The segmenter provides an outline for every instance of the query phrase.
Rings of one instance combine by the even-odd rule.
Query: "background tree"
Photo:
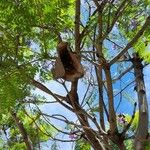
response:
[[[149,124],[147,93],[143,76],[143,69],[150,61],[149,49],[150,43],[149,29],[150,25],[149,6],[149,0],[145,0],[141,1],[137,0],[72,0],[55,0],[51,1],[45,0],[30,1],[26,0],[13,0],[9,1],[1,0],[0,5],[0,83],[0,98],[1,104],[0,109],[1,125],[4,126],[3,120],[6,114],[11,114],[9,120],[14,119],[15,122],[9,121],[5,123],[7,128],[1,130],[7,132],[10,136],[12,128],[7,126],[10,124],[19,128],[15,131],[15,135],[21,135],[21,138],[17,139],[13,137],[12,141],[15,140],[14,145],[23,140],[22,148],[31,149],[42,149],[38,145],[43,141],[49,141],[49,148],[58,149],[56,141],[52,146],[49,140],[65,142],[75,142],[75,149],[90,149],[92,146],[94,150],[109,149],[126,149],[128,143],[131,143],[131,149],[141,150],[147,148],[149,143],[148,122]],[[61,41],[66,41],[71,44],[66,47],[73,51],[84,67],[85,73],[83,78],[72,80],[68,82],[62,79],[53,80],[51,69],[54,65],[57,54],[56,48]],[[49,113],[47,109],[46,113],[42,108],[47,108],[51,109],[57,107],[55,112]],[[58,87],[58,93],[49,87],[54,85]],[[133,130],[134,121],[138,118],[137,126]],[[38,139],[34,139],[37,133],[41,134]],[[8,150],[13,145],[6,143]],[[64,109],[64,115],[58,108]],[[46,137],[42,139],[44,132]],[[70,113],[71,119],[69,118],[68,113]],[[32,126],[29,125],[31,120]],[[54,130],[57,134],[53,134]],[[138,113],[135,113],[137,109]],[[139,114],[137,118],[136,114]]]

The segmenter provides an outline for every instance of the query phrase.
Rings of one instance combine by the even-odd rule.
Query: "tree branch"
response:
[[[13,111],[11,111],[11,114],[20,132],[26,145],[27,149],[28,150],[33,150],[33,146],[31,144],[31,140],[29,138],[28,134],[25,129],[22,123],[19,118],[18,118],[16,113]]]
[[[121,132],[121,136],[123,136],[124,137],[126,132],[127,132],[130,127],[131,126],[135,116],[136,109],[137,103],[135,103],[134,106],[133,114],[131,120],[130,121],[124,129],[122,133]]]
[[[109,28],[107,29],[106,33],[104,35],[102,40],[104,40],[108,35],[111,31],[118,19],[123,13],[127,5],[126,5],[127,1],[129,3],[131,0],[124,0],[116,11],[115,15],[114,15],[114,18]],[[129,2],[128,1],[129,1]]]
[[[79,55],[80,49],[80,43],[81,45],[80,36],[80,10],[81,8],[80,7],[81,3],[80,5],[80,0],[76,0],[75,5],[75,50]]]
[[[150,24],[150,16],[148,16],[143,26],[142,27],[134,37],[133,39],[132,37],[132,39],[120,53],[110,61],[110,65],[114,64],[122,55],[124,55],[125,52],[127,52],[127,50],[131,48],[139,39],[143,34],[144,32]]]
[[[32,82],[33,85],[39,89],[52,96],[61,104],[66,108],[71,111],[73,111],[73,109],[64,103],[59,99],[59,97],[64,99],[65,98],[59,95],[54,94],[54,93],[41,83],[33,79]]]

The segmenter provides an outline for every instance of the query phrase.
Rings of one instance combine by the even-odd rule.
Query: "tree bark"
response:
[[[20,132],[23,138],[23,140],[25,143],[27,150],[33,150],[33,147],[31,143],[27,133],[22,123],[19,118],[18,118],[16,113],[12,111],[11,114]]]
[[[102,142],[101,143],[97,136],[93,131],[89,124],[87,116],[83,113],[82,114],[82,109],[79,104],[78,101],[78,97],[77,88],[78,82],[76,81],[74,82],[72,82],[71,89],[71,90],[68,95],[69,99],[69,100],[71,104],[74,109],[74,111],[76,114],[80,122],[85,133],[86,137],[88,141],[94,149],[95,150],[105,150],[105,149]]]
[[[107,92],[109,103],[108,102],[109,112],[109,116],[110,132],[111,136],[116,135],[114,134],[118,133],[116,118],[116,115],[114,107],[114,98],[113,93],[112,80],[111,75],[110,68],[109,64],[105,64],[105,68],[104,69],[106,78],[107,88]]]
[[[80,0],[76,0],[75,5],[75,50],[78,55],[80,52],[80,45],[81,41],[80,36],[80,14],[81,12],[80,11],[81,7],[80,9],[81,4]]]
[[[143,75],[143,66],[142,61],[138,56],[137,54],[134,54],[134,57],[132,61],[134,66],[135,79],[136,85],[136,89],[138,97],[139,114],[139,118],[138,127],[135,136],[134,149],[137,150],[144,150],[145,141],[146,141],[148,134],[148,104],[146,95],[145,86]]]
[[[97,138],[95,133],[94,133],[90,127],[90,126],[88,122],[87,116],[83,114],[82,114],[78,112],[82,111],[82,109],[79,105],[78,101],[77,84],[79,82],[76,81],[72,82],[71,91],[67,94],[69,94],[69,97],[71,104],[74,109],[76,114],[79,119],[80,122],[83,127],[83,129],[85,133],[86,137],[94,149],[95,150],[102,150],[104,149],[98,138]],[[81,4],[80,0],[76,0],[75,3],[75,50],[78,55],[80,52],[80,46],[81,42],[80,33],[80,8],[81,10],[80,6]]]

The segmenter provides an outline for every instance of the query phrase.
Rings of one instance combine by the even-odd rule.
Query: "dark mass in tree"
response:
[[[75,81],[75,80],[80,78],[83,77],[84,73],[84,71],[83,67],[80,62],[80,60],[78,54],[75,53],[70,50],[69,45],[68,43],[63,41],[64,42],[60,42],[57,47],[58,57],[56,59],[55,65],[53,69],[52,70],[53,75],[55,79],[62,78],[67,81]]]

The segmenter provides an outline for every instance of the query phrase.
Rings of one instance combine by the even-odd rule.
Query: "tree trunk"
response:
[[[139,118],[138,127],[136,132],[135,137],[134,149],[137,150],[144,150],[145,145],[144,147],[145,141],[148,135],[148,104],[146,94],[144,81],[143,74],[143,67],[142,60],[137,56],[139,55],[135,54],[133,59],[132,62],[133,62],[135,75],[136,87],[138,98],[139,114]]]

